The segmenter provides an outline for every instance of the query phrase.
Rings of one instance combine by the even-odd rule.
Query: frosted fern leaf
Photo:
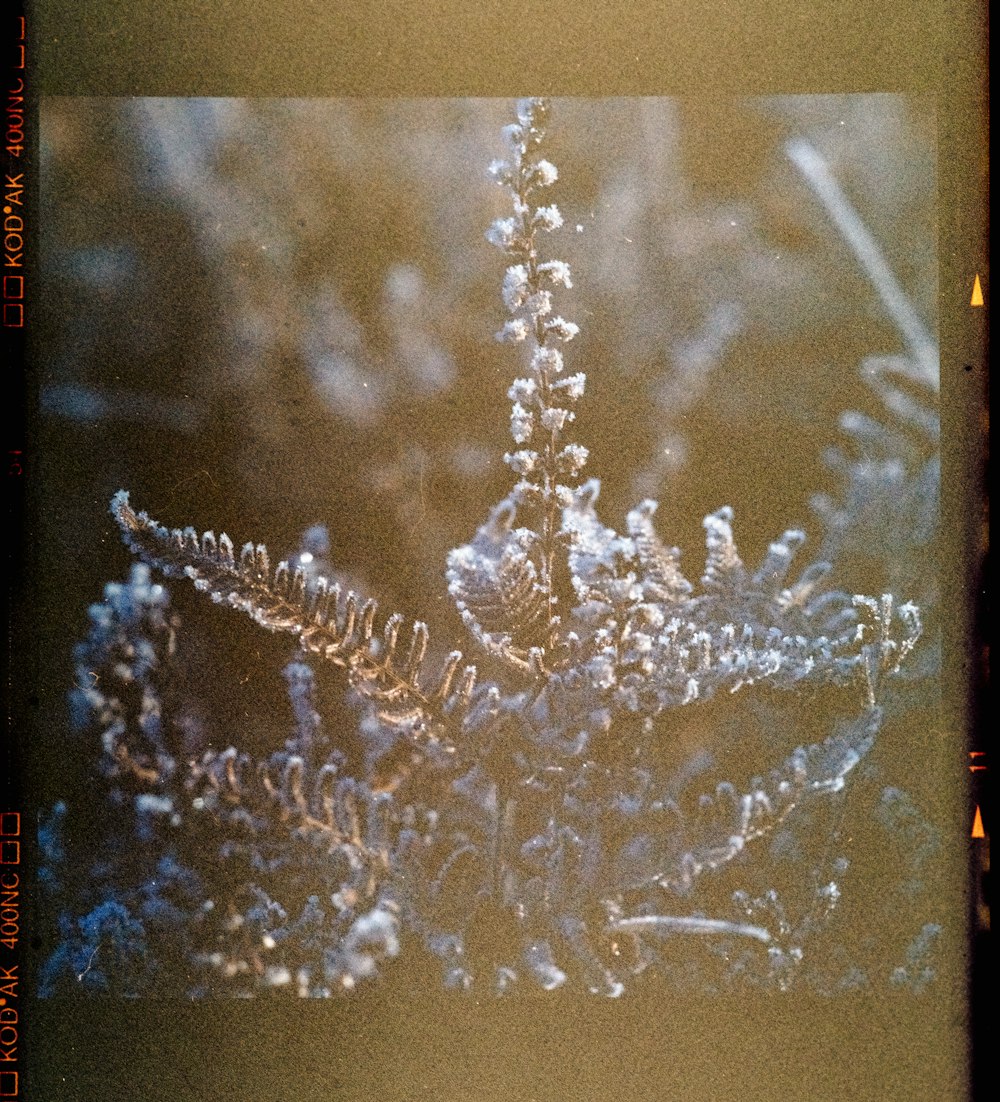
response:
[[[747,856],[795,817],[836,799],[876,740],[882,719],[882,681],[907,659],[922,631],[915,605],[828,589],[826,562],[795,563],[806,537],[794,528],[775,538],[756,567],[744,563],[733,535],[734,511],[725,505],[704,518],[706,561],[694,579],[652,522],[658,503],[645,499],[628,513],[621,534],[598,516],[599,481],[581,480],[588,450],[567,438],[586,388],[583,373],[564,374],[579,327],[556,312],[555,298],[575,281],[564,261],[543,256],[542,242],[563,223],[547,192],[559,175],[537,152],[544,142],[548,105],[530,99],[505,132],[508,154],[490,170],[511,201],[513,214],[493,222],[486,239],[505,255],[500,294],[507,316],[498,335],[524,351],[525,374],[510,387],[513,487],[467,544],[448,554],[444,581],[469,635],[462,648],[435,654],[425,623],[381,616],[376,603],[285,560],[273,567],[265,545],[247,542],[238,553],[228,536],[163,527],[118,492],[110,508],[132,553],[167,576],[184,576],[214,601],[243,613],[264,629],[297,638],[304,660],[341,669],[361,713],[360,730],[379,747],[352,777],[342,748],[332,745],[313,706],[313,669],[298,660],[287,671],[297,730],[283,747],[260,759],[242,748],[210,749],[183,764],[156,742],[142,749],[127,724],[106,724],[105,753],[117,775],[164,797],[172,813],[184,801],[234,839],[222,845],[262,878],[280,869],[293,879],[296,908],[283,906],[254,881],[255,902],[241,919],[248,943],[198,960],[229,977],[249,960],[265,983],[319,996],[354,987],[399,953],[403,931],[441,960],[447,985],[507,990],[524,975],[548,990],[569,983],[614,996],[660,958],[660,942],[683,935],[761,950],[791,969],[799,948],[775,898],[716,889],[726,871],[752,872]],[[833,732],[806,733],[736,780],[702,786],[697,761],[673,745],[675,723],[753,686],[793,699],[799,691],[840,693],[844,703]],[[506,933],[484,948],[478,929],[487,920]],[[94,636],[121,628],[95,624]]]

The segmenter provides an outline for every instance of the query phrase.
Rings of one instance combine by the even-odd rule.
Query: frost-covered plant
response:
[[[287,989],[315,996],[352,988],[413,939],[441,960],[448,986],[508,989],[525,975],[547,989],[569,984],[616,996],[644,970],[711,989],[741,983],[834,989],[850,976],[918,974],[937,931],[925,923],[905,957],[851,963],[824,941],[841,903],[848,860],[837,852],[849,789],[883,724],[884,680],[901,669],[921,634],[921,612],[901,594],[856,595],[829,588],[825,560],[792,570],[806,535],[792,528],[772,541],[758,567],[744,565],[733,536],[733,510],[725,505],[705,518],[707,555],[700,577],[691,580],[652,523],[658,503],[646,499],[629,512],[620,534],[597,514],[599,482],[580,479],[589,453],[569,436],[587,380],[565,364],[580,328],[555,310],[560,290],[573,287],[569,266],[545,249],[563,216],[549,197],[558,171],[543,155],[549,107],[543,100],[524,100],[504,134],[508,152],[489,171],[510,198],[512,212],[492,223],[486,238],[506,256],[501,295],[507,316],[497,336],[522,355],[522,370],[509,389],[514,485],[469,542],[447,557],[447,586],[478,653],[472,662],[459,649],[434,659],[426,624],[411,623],[291,559],[273,566],[263,544],[234,545],[228,536],[162,527],[118,492],[111,509],[133,554],[167,576],[186,576],[213,600],[248,614],[260,627],[297,637],[303,656],[285,669],[295,729],[283,748],[259,759],[245,746],[185,753],[184,715],[165,733],[153,671],[172,662],[173,638],[157,647],[148,634],[163,636],[166,594],[141,567],[96,610],[82,666],[118,670],[113,688],[79,689],[80,727],[97,726],[117,803],[134,831],[158,832],[169,852],[156,890],[117,888],[65,934],[74,961],[111,921],[127,933],[129,960],[153,923],[174,929],[174,978],[198,968],[194,991]],[[315,710],[313,661],[344,670],[369,751],[358,776]],[[733,776],[704,791],[707,756],[678,735],[691,711],[722,725]],[[175,871],[175,854],[215,855],[185,878]]]

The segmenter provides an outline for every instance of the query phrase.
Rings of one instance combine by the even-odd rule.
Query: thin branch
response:
[[[921,380],[937,389],[939,379],[939,353],[938,348],[892,271],[877,242],[862,220],[830,171],[825,159],[811,144],[801,139],[790,139],[785,146],[786,154],[801,173],[823,205],[873,285],[889,315],[905,340]]]
[[[764,927],[732,922],[724,920],[701,918],[689,916],[646,915],[614,920],[608,924],[611,931],[627,931],[652,930],[658,932],[670,932],[713,935],[724,934],[751,938],[766,944],[773,940],[769,931]]]

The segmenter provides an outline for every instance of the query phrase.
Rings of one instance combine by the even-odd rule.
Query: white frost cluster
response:
[[[516,443],[525,443],[530,439],[534,426],[534,418],[532,413],[524,408],[519,402],[515,401],[511,414],[511,432]]]
[[[546,206],[537,208],[533,217],[533,224],[544,231],[552,231],[560,228],[563,224],[563,219],[558,207],[553,204]]]
[[[514,312],[524,303],[531,291],[527,269],[523,263],[509,267],[505,272],[502,285],[502,295],[504,303],[510,312]]]

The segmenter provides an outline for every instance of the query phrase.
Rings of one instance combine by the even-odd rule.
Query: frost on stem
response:
[[[498,339],[525,343],[530,376],[516,382],[509,393],[514,403],[510,426],[516,444],[525,444],[540,430],[534,449],[507,454],[506,462],[519,477],[513,498],[536,518],[533,528],[538,537],[528,553],[537,575],[536,590],[547,606],[544,632],[536,641],[544,647],[552,647],[558,622],[554,572],[561,508],[573,498],[571,486],[586,460],[586,449],[567,451],[561,443],[562,430],[574,417],[572,407],[583,393],[584,375],[575,375],[571,386],[560,381],[564,359],[558,345],[572,340],[579,332],[577,325],[553,314],[553,287],[572,288],[570,267],[562,260],[541,257],[541,235],[560,229],[564,221],[556,204],[540,201],[539,195],[558,180],[557,168],[538,154],[544,142],[549,106],[543,99],[525,99],[517,105],[517,122],[505,128],[504,134],[510,150],[508,159],[492,163],[490,173],[510,196],[514,215],[497,219],[486,232],[487,240],[504,252],[510,261],[502,281],[502,300],[511,316],[498,334]]]

